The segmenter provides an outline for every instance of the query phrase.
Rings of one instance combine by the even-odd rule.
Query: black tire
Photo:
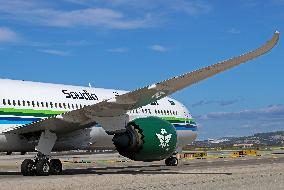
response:
[[[29,159],[26,159],[22,162],[21,167],[21,172],[23,176],[34,176],[36,171],[35,170],[35,164],[33,160]]]
[[[178,164],[178,159],[175,157],[170,157],[165,160],[165,164],[168,166],[177,166]]]
[[[50,171],[50,164],[48,160],[46,159],[40,159],[36,164],[36,175],[41,176],[48,176]]]
[[[26,153],[27,152],[23,151],[22,150],[21,155],[25,155]]]
[[[62,164],[60,160],[58,159],[51,159],[50,162],[50,174],[53,175],[58,175],[62,173]]]

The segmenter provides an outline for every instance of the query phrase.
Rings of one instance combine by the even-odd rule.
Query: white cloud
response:
[[[228,106],[238,103],[245,100],[243,99],[245,98],[235,98],[237,99],[223,100],[207,100],[209,101],[203,100],[199,101],[192,104],[192,107],[197,107],[206,105],[215,104],[219,105],[220,106]]]
[[[114,10],[110,8],[90,7],[70,10],[56,9],[43,4],[40,4],[34,1],[30,1],[29,3],[24,3],[20,1],[16,0],[18,4],[10,1],[6,1],[0,0],[0,18],[13,20],[25,22],[44,26],[63,27],[89,26],[98,27],[102,27],[116,29],[132,29],[150,27],[153,25],[154,20],[150,14],[145,14],[141,16],[130,16],[120,11]]]
[[[110,49],[106,50],[109,52],[116,53],[124,53],[128,51],[128,49],[126,48],[112,48],[114,49]]]
[[[218,119],[230,119],[228,120],[237,119],[237,120],[258,119],[264,120],[266,119],[270,120],[275,119],[279,119],[284,121],[284,105],[272,105],[270,106],[258,109],[252,110],[244,110],[236,112],[214,112],[199,116],[198,117],[198,118],[203,120]]]
[[[178,11],[180,11],[186,13],[190,15],[198,15],[203,14],[208,12],[213,8],[207,3],[205,3],[201,1],[195,1],[191,0],[191,1],[180,0],[177,2],[173,3],[172,8]]]
[[[149,48],[152,50],[158,52],[165,52],[169,51],[169,49],[161,45],[156,44],[154,45],[153,45]]]
[[[233,136],[241,136],[255,133],[259,132],[278,131],[284,131],[284,105],[272,105],[257,109],[245,110],[230,112],[214,112],[203,115],[197,116],[196,119],[197,123],[201,123],[203,127],[200,130],[200,132],[206,132],[209,133],[204,135],[211,138],[224,137],[224,134],[229,134]]]
[[[120,12],[109,9],[103,8],[91,8],[89,9],[85,9],[69,11],[62,11],[46,10],[43,14],[41,13],[44,17],[40,18],[40,23],[50,26],[65,27],[82,26],[98,26],[117,29],[125,29],[140,28],[146,26],[148,18],[136,19],[126,19],[124,15]]]
[[[89,46],[93,45],[93,43],[89,41],[83,40],[76,41],[70,40],[68,41],[66,41],[62,43],[56,43],[55,45],[71,46]]]
[[[240,30],[235,28],[232,28],[228,30],[228,33],[233,34],[239,34],[242,32]]]
[[[197,15],[209,12],[211,9],[211,5],[208,3],[204,1],[200,0],[142,0],[144,1],[138,0],[103,0],[105,1],[97,0],[65,0],[67,1],[82,5],[82,4],[91,6],[98,5],[102,5],[110,7],[115,7],[133,9],[136,11],[134,12],[154,10],[160,12],[174,12],[172,11],[185,13],[191,15]]]
[[[68,56],[72,56],[72,53],[68,51],[64,51],[52,49],[40,49],[42,50],[37,50],[40,52],[53,55],[65,57]]]
[[[208,12],[212,7],[202,1],[189,0],[191,1],[179,0],[147,0],[143,1],[137,0],[107,0],[103,1],[95,0],[63,0],[67,3],[74,3],[78,6],[72,6],[71,10],[62,7],[62,1],[56,2],[40,1],[32,0],[26,1],[16,0],[10,1],[4,0],[0,0],[0,19],[23,22],[33,24],[56,27],[76,27],[81,26],[90,27],[97,27],[115,29],[135,29],[159,26],[164,23],[173,12],[185,13],[191,15],[198,15]]]
[[[16,34],[17,33],[8,28],[4,27],[0,27],[0,42],[15,42],[19,40],[19,36]]]
[[[90,5],[91,1],[89,0],[65,0],[63,1],[67,2],[80,5]]]

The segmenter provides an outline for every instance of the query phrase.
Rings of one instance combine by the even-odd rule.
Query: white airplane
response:
[[[1,91],[0,96],[0,152],[19,152],[38,151],[35,159],[25,159],[21,165],[21,173],[26,176],[39,175],[60,174],[62,170],[62,165],[59,159],[51,159],[51,151],[97,148],[108,148],[115,147],[120,154],[135,161],[153,161],[165,159],[165,165],[177,166],[178,161],[175,155],[182,147],[193,142],[197,136],[197,126],[191,115],[185,106],[176,100],[167,97],[175,92],[192,85],[200,81],[266,53],[276,45],[279,39],[279,32],[275,32],[271,39],[258,49],[231,59],[151,85],[129,92],[117,90],[43,83],[1,79],[0,84]]]

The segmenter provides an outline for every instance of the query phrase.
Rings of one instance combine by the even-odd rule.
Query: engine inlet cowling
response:
[[[113,138],[113,142],[116,148],[121,155],[129,158],[136,161],[151,161],[162,160],[169,157],[173,154],[176,149],[177,139],[177,134],[175,129],[173,125],[167,121],[157,117],[149,117],[145,118],[139,118],[132,121],[126,126],[126,131],[122,133],[116,134]]]

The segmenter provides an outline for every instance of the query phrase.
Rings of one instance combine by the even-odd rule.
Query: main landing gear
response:
[[[58,159],[50,159],[50,154],[53,147],[55,143],[57,138],[56,134],[51,132],[47,130],[47,131],[42,132],[37,146],[36,147],[36,151],[37,149],[38,153],[35,158],[36,159],[26,159],[22,162],[21,167],[21,171],[22,175],[27,176],[32,176],[36,175],[41,176],[56,175],[61,174],[62,170],[62,164],[60,160]]]
[[[170,157],[165,160],[166,167],[167,166],[177,166],[178,165],[178,161],[177,157],[173,156]]]
[[[33,160],[31,159],[26,159],[22,162],[21,167],[21,171],[22,175],[27,176],[32,176],[36,175],[39,176],[58,175],[62,173],[62,164],[60,160],[58,159],[50,159],[50,160],[46,157],[42,157],[36,156],[38,157]]]

